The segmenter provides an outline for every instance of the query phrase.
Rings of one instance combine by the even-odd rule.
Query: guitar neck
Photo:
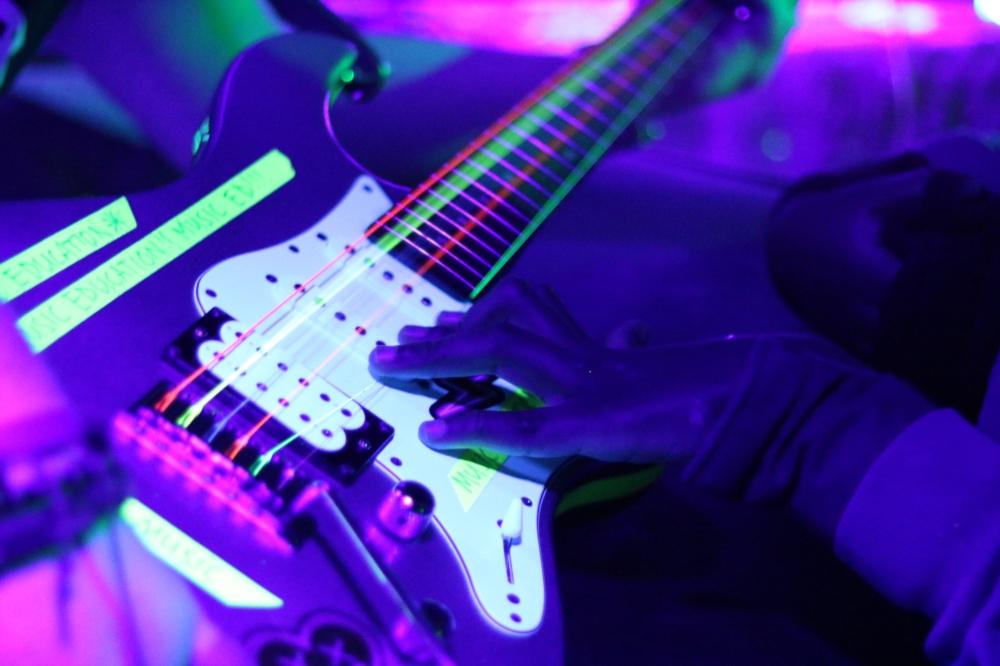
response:
[[[595,50],[567,66],[495,123],[376,223],[376,238],[383,249],[396,252],[420,272],[463,299],[475,299],[511,259],[531,235],[636,118],[698,52],[724,15],[702,0],[655,2]]]

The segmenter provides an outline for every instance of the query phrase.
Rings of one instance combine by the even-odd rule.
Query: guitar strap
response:
[[[349,42],[357,49],[358,55],[350,75],[352,79],[328,83],[333,93],[340,89],[340,84],[345,84],[354,101],[368,101],[375,97],[383,86],[390,73],[388,63],[384,62],[375,50],[353,26],[326,7],[320,0],[267,0],[277,17],[287,24],[302,31],[326,33]]]
[[[10,85],[19,70],[31,56],[35,49],[52,26],[66,4],[65,0],[0,0],[0,93],[4,92]]]

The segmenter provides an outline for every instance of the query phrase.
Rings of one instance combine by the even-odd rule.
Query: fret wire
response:
[[[693,25],[688,18],[689,11],[695,3],[674,2],[669,6],[653,6],[646,10],[640,18],[633,23],[628,24],[606,43],[591,57],[581,62],[578,71],[582,73],[589,69],[609,70],[612,61],[648,34],[650,28],[657,25],[669,17],[672,22],[679,22],[683,18],[687,26]],[[640,91],[629,83],[625,83],[625,89],[634,97]],[[611,76],[618,75],[613,70]]]
[[[561,139],[564,145],[561,147],[583,155],[585,161],[591,160],[592,149],[584,150],[568,136],[580,133],[592,139],[595,143],[594,148],[598,148],[608,135],[596,136],[585,123],[596,120],[600,120],[606,124],[610,124],[608,117],[597,110],[597,106],[583,100],[582,95],[577,99],[572,98],[568,93],[557,84],[552,87],[547,94],[550,97],[543,97],[535,103],[535,107],[530,107],[522,113],[522,119],[529,119],[536,124],[537,128],[544,131],[553,137]],[[531,208],[536,208],[537,204],[526,197],[524,193],[517,189],[517,185],[523,182],[528,182],[547,196],[552,196],[527,174],[539,171],[532,164],[541,165],[545,158],[539,155],[540,161],[524,160],[529,165],[527,169],[521,170],[514,167],[495,152],[484,147],[488,144],[488,139],[479,145],[479,149],[482,154],[491,156],[494,160],[491,166],[502,164],[513,177],[512,182],[507,182],[477,160],[473,158],[474,152],[465,157],[465,164],[470,164],[505,188],[506,192],[501,196],[485,187],[477,179],[473,180],[465,170],[460,168],[462,163],[456,164],[450,168],[451,174],[457,173],[458,177],[466,181],[472,186],[485,192],[495,201],[511,210],[520,217],[528,219],[507,200],[507,195],[512,194],[525,200]],[[575,104],[590,115],[589,119],[578,118],[570,114],[569,109],[554,105],[552,98],[555,94],[559,94],[570,102]],[[625,53],[620,53],[618,59],[624,62],[629,69],[635,70],[638,75],[645,76],[649,75],[649,68],[641,64],[639,60]],[[518,120],[515,116],[513,121],[508,121],[508,128],[537,147],[546,145],[542,142],[532,138],[528,132],[517,126]],[[618,83],[625,82],[620,86],[625,90],[636,91],[631,82],[609,68],[602,72],[609,78],[614,78]],[[552,145],[548,145],[543,151],[547,156],[565,164],[566,160],[560,159],[558,150]],[[565,123],[577,131],[568,130],[564,132],[558,128],[554,121],[557,116]],[[460,192],[457,182],[450,181],[449,177],[445,176],[441,180],[450,189]],[[553,114],[548,122],[541,120],[539,107],[544,108]],[[450,240],[448,244],[452,245],[461,241],[461,236],[469,232],[468,228],[460,231],[459,236]],[[484,205],[475,200],[476,206],[488,213],[492,211],[493,205]],[[633,31],[630,39],[637,43],[643,35],[641,31]],[[650,44],[640,44],[643,55],[649,55]],[[518,245],[522,242],[523,234],[519,233],[513,244]],[[537,225],[534,220],[529,220],[529,229],[533,229]],[[501,259],[501,264],[506,262],[504,258],[511,252],[510,247]],[[473,296],[487,280],[485,279],[473,291]],[[570,172],[572,177],[579,168],[586,166],[581,164]],[[517,150],[509,152],[499,151],[506,155],[517,154]],[[614,100],[610,100],[613,107],[622,108]],[[593,67],[600,59],[588,63],[588,67]],[[454,226],[456,222],[445,216],[441,215]],[[560,191],[564,190],[568,183],[563,181]],[[596,94],[608,102],[607,95]],[[595,85],[591,82],[586,88],[594,89]],[[549,209],[550,201],[545,204],[542,209]],[[488,273],[493,276],[498,266]],[[443,199],[441,194],[434,192],[436,197]],[[644,91],[648,89],[648,83],[642,87]],[[480,218],[478,212],[472,219]],[[500,131],[494,131],[495,139]],[[497,141],[498,146],[503,145],[502,141]],[[602,73],[598,66],[598,75]],[[601,150],[607,149],[605,145]],[[440,249],[447,251],[444,247]],[[633,43],[633,48],[637,45]]]
[[[565,134],[550,124],[542,120],[531,111],[526,111],[523,118],[529,119],[536,124],[539,129],[542,129],[554,137],[560,140],[562,144],[573,149],[574,151],[582,156],[586,154],[586,151],[582,149]]]
[[[542,99],[539,104],[553,113],[578,130],[593,141],[597,141],[600,137],[596,134],[582,122],[567,112],[562,108],[554,104],[547,99]]]
[[[546,148],[543,152],[550,157],[565,164],[569,158],[568,153],[575,152],[583,155],[582,162],[570,171],[569,176],[559,187],[553,200],[548,201],[538,214],[528,221],[527,227],[521,234],[503,218],[493,213],[494,203],[489,201],[487,205],[475,200],[454,182],[449,181],[457,170],[459,177],[482,190],[478,183],[471,181],[461,168],[463,162],[498,134],[512,128],[514,133],[522,136],[530,143],[539,146],[545,145],[515,124],[529,117],[551,136],[565,135],[559,130],[530,113],[531,105],[536,105],[573,71],[583,72],[601,65],[603,61],[617,53],[655,22],[664,18],[677,5],[664,3],[655,4],[635,21],[624,28],[610,40],[592,57],[580,61],[539,89],[486,130],[476,140],[438,170],[391,211],[378,221],[376,228],[380,227],[427,191],[442,184],[479,207],[473,218],[478,218],[484,212],[495,217],[505,226],[516,234],[514,241],[498,262],[472,291],[470,297],[474,298],[510,258],[554,207],[580,179],[596,160],[596,155],[606,150],[612,139],[621,131],[628,120],[619,119],[600,137],[595,146],[585,152],[570,140],[557,151]],[[523,217],[518,210],[492,192],[486,191],[494,200],[509,207],[514,213]],[[625,116],[634,116],[636,109],[635,99],[627,103]],[[430,257],[427,268],[442,257]],[[642,87],[644,94],[649,91],[649,80]],[[475,226],[471,225],[461,231],[462,236]],[[631,83],[625,83],[625,89],[635,91]],[[450,246],[461,237],[447,241]],[[442,194],[434,192],[436,197],[444,199]],[[461,276],[455,275],[462,281],[468,283]],[[399,237],[395,230],[390,232],[395,236]],[[416,246],[425,256],[424,250]],[[452,206],[458,208],[457,201]],[[619,76],[615,73],[608,76]]]
[[[477,212],[481,211],[491,216],[513,233],[515,237],[522,231],[520,230],[494,210],[482,202],[477,200],[470,194],[447,179],[443,178],[440,184],[445,185],[451,190],[477,208]],[[504,243],[510,243],[510,240],[504,240]]]
[[[514,242],[501,259],[471,293],[470,298],[475,299],[490,282],[503,268],[514,254],[520,248],[558,204],[577,184],[627,126],[652,99],[662,87],[691,55],[689,49],[684,49],[683,55],[680,46],[694,39],[694,43],[691,47],[701,44],[722,18],[717,14],[711,25],[698,25],[699,30],[692,30],[685,34],[681,44],[669,54],[665,61],[655,68],[651,76],[646,77],[641,87],[641,92],[630,101],[626,112],[617,118],[614,124],[607,129],[593,149],[584,158],[578,167],[561,186],[556,196],[548,202],[519,237]],[[701,11],[701,16],[715,12]],[[676,57],[682,57],[681,62],[675,62]]]
[[[436,210],[425,202],[421,200],[417,200],[413,204],[419,204],[422,209],[425,209],[430,217],[439,217],[456,229],[461,229],[462,225],[447,215],[444,214],[440,209]],[[478,236],[470,232],[466,234],[480,246],[492,255],[497,255],[499,251]],[[403,210],[415,213],[416,208],[412,204]],[[478,254],[469,249],[467,251],[484,261]],[[483,224],[479,226],[488,230],[487,226]],[[461,209],[453,206],[457,210],[464,213]]]
[[[549,176],[555,183],[560,183],[564,180],[565,176],[558,175],[542,162],[534,159],[521,148],[509,142],[498,135],[492,140],[505,146],[510,151],[518,156],[524,161],[534,166],[535,168]]]
[[[543,153],[554,159],[565,167],[571,171],[576,167],[556,151],[534,136],[518,127],[516,124],[510,124],[508,129],[539,149]],[[566,147],[571,148],[567,144]]]
[[[622,53],[619,57],[622,62],[630,69],[631,69],[641,76],[649,76],[649,70],[648,66],[642,64],[631,55],[627,53]]]
[[[622,90],[634,96],[637,92],[630,82],[616,71],[609,67],[599,67],[597,70],[599,76],[611,79],[615,85],[619,86]]]
[[[650,29],[657,34],[656,35],[665,40],[678,41],[682,36],[663,26],[655,23]]]
[[[552,192],[540,184],[530,175],[525,173],[514,166],[506,159],[498,155],[487,147],[489,144],[479,149],[483,152],[487,154],[494,159],[500,164],[519,177],[534,187],[543,195],[547,198],[552,197]]]
[[[405,236],[402,236],[389,226],[385,226],[386,231],[394,236],[402,242],[406,243],[415,249],[415,250],[429,259],[434,260],[432,255],[422,248],[415,244]],[[443,262],[443,258],[435,261],[435,266],[439,266],[451,274],[457,279],[470,287],[475,287],[471,283],[452,268]]]
[[[486,211],[499,221],[512,232],[514,233],[515,237],[521,233],[521,230],[515,227],[489,207],[473,198],[460,187],[456,184],[451,183],[446,177],[439,182],[445,185],[450,189],[461,194],[479,208]],[[463,178],[468,182],[474,184],[472,181],[463,175]],[[523,214],[516,210],[513,211],[523,218]],[[486,191],[492,198],[496,198],[487,190]],[[457,169],[451,173],[458,173]]]
[[[408,229],[410,233],[405,234],[405,238],[410,238],[414,234],[418,237],[423,238],[428,242],[453,259],[471,274],[481,278],[481,274],[459,257],[447,250],[438,242],[417,228],[412,226],[397,215],[394,220]],[[418,247],[415,243],[411,243],[414,247]]]
[[[568,114],[565,109],[555,106],[548,100],[543,98],[539,104],[547,109],[583,134],[595,140],[600,139],[578,119]],[[471,164],[504,187],[507,192],[520,198],[537,211],[539,205],[530,200],[518,189],[505,181],[470,156],[465,163]],[[518,177],[524,182],[529,182],[549,199],[552,195],[522,171],[514,168],[504,159],[484,147],[479,148],[481,152],[487,153]],[[579,151],[579,146],[575,143],[564,133],[556,129],[552,124],[542,121],[536,114],[530,112],[526,113],[537,125]],[[599,112],[593,105],[587,104],[595,118],[610,122],[608,118]],[[468,176],[459,169],[455,169],[463,179],[470,180]],[[502,194],[499,198],[502,203],[506,203],[506,199]],[[577,103],[583,108],[582,100]],[[549,151],[550,156],[555,151]]]
[[[648,43],[638,45],[638,49],[641,54],[649,55],[654,62],[662,58],[669,48],[677,44],[680,38],[678,35],[671,34],[670,36],[662,36],[655,39],[663,41],[654,48],[658,49],[654,53],[650,53],[649,50],[652,45]]]
[[[428,225],[444,237],[449,239],[450,235],[435,224],[429,219],[419,214],[412,207],[404,210]],[[459,240],[456,245],[465,251],[469,255],[481,263],[489,268],[491,264],[474,251],[469,248]],[[442,218],[447,219],[445,216],[441,215]],[[474,238],[470,232],[469,236]],[[429,217],[435,217],[433,215]]]
[[[691,28],[695,24],[686,17],[678,13],[674,20],[674,24],[680,26],[682,31],[679,33],[674,31],[670,28],[659,23],[653,23],[649,28],[662,38],[676,41],[682,39],[684,34],[684,30]]]
[[[602,98],[619,112],[625,111],[625,107],[613,96],[592,81],[580,76],[575,72],[569,76],[588,90],[597,96]]]
[[[483,184],[479,182],[478,178],[473,178],[457,167],[452,173],[458,175],[469,184],[488,195],[488,197],[496,201],[504,206],[526,222],[531,220],[523,212],[514,207],[512,203],[487,187]]]
[[[499,241],[505,249],[511,242],[499,235],[490,225],[486,224],[484,220],[478,220],[469,212],[457,205],[454,199],[449,199],[444,197],[432,188],[426,190],[446,205],[450,206],[474,223],[476,223],[483,229]],[[492,246],[488,246],[485,242],[481,241],[485,245],[492,249]],[[428,204],[422,202],[426,207]]]
[[[470,158],[464,163],[476,167],[481,173],[481,174],[490,178],[499,184],[503,189],[498,192],[494,192],[496,196],[505,201],[510,201],[506,197],[506,193],[514,195],[521,200],[532,209],[531,214],[541,208],[541,204],[532,200],[515,186],[513,186],[494,172]],[[477,177],[477,183],[481,179]],[[484,188],[487,185],[483,184]]]
[[[612,121],[603,113],[591,104],[583,100],[581,96],[572,94],[561,87],[559,87],[554,91],[559,93],[564,99],[568,100],[571,104],[575,104],[579,109],[586,112],[593,118],[599,120],[606,125],[610,125]]]

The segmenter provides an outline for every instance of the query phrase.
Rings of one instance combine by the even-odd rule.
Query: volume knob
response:
[[[380,506],[378,514],[381,524],[385,530],[403,540],[413,540],[425,530],[431,519],[435,504],[434,497],[430,490],[420,483],[412,481],[403,481],[396,484],[390,493]]]

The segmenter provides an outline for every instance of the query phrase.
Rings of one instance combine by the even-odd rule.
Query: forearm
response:
[[[1000,586],[996,568],[1000,553],[1000,447],[952,412],[936,409],[912,389],[891,376],[874,373],[840,358],[839,352],[823,344],[771,341],[759,345],[746,382],[686,470],[688,480],[737,499],[782,501],[835,545],[838,555],[886,597],[903,608],[924,613],[935,623],[926,645],[930,657],[939,664],[1000,664]]]
[[[854,568],[881,593],[902,607],[927,614],[935,623],[926,643],[927,654],[937,663],[969,666],[1000,663],[1000,513],[1000,446],[948,409],[930,413],[909,427],[875,462],[851,499],[837,529],[835,546],[839,557]]]
[[[843,510],[872,463],[904,429],[933,408],[924,398],[895,378],[873,372],[857,364],[833,346],[818,340],[792,340],[777,338],[758,342],[744,380],[684,471],[688,479],[715,492],[741,500],[765,500],[786,502],[800,517],[831,541]]]

